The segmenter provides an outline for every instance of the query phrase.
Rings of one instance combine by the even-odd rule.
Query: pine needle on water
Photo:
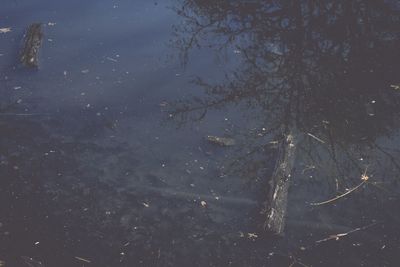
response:
[[[314,203],[310,203],[310,205],[315,206],[317,206],[327,204],[335,201],[343,197],[344,197],[352,192],[356,190],[368,181],[369,177],[366,173],[367,172],[367,168],[361,176],[361,178],[362,182],[356,186],[346,192],[331,199],[321,202]]]
[[[331,199],[321,202],[314,203],[310,203],[310,205],[315,206],[327,204],[337,200],[349,194],[354,191],[360,187],[365,183],[366,183],[366,180],[365,180],[360,183],[360,184],[349,190],[343,194],[337,196]]]

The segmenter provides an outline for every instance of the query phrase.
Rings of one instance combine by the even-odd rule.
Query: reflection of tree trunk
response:
[[[293,132],[289,131],[281,143],[279,149],[277,163],[270,182],[271,185],[265,207],[267,217],[264,224],[264,228],[277,234],[282,234],[284,229],[287,204],[287,197],[290,179],[294,163],[295,156],[296,142]]]

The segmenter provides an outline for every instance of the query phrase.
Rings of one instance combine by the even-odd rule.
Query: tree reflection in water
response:
[[[254,143],[256,147],[238,155],[234,165],[244,176],[248,175],[249,162],[254,158],[254,153],[265,154],[265,148],[288,132],[294,132],[298,140],[297,157],[291,194],[292,202],[289,207],[294,217],[323,222],[323,216],[329,215],[330,219],[326,222],[352,226],[388,219],[400,221],[398,214],[394,214],[392,209],[398,201],[398,176],[400,169],[399,133],[400,93],[397,89],[400,82],[400,23],[399,8],[393,1],[225,1],[185,0],[176,11],[183,19],[183,23],[175,28],[176,36],[173,44],[179,49],[183,64],[187,64],[192,48],[211,47],[221,54],[234,50],[241,61],[236,70],[227,74],[224,83],[209,83],[206,77],[197,77],[194,83],[204,89],[205,96],[176,101],[170,111],[174,118],[181,123],[204,120],[208,111],[229,106],[240,106],[242,111],[259,123],[258,131],[243,128],[245,144]],[[343,193],[361,183],[362,174],[369,176],[366,185],[348,195],[351,199],[339,199],[324,206],[310,207],[309,203],[323,201]],[[342,205],[348,205],[345,211]],[[381,224],[391,224],[385,221]]]

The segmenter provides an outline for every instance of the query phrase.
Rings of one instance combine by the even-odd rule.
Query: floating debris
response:
[[[11,28],[9,27],[5,28],[0,28],[0,33],[6,33],[11,32]]]
[[[326,142],[316,136],[310,133],[307,133],[307,135],[324,144]]]
[[[366,183],[366,179],[359,184],[353,188],[344,193],[333,198],[322,202],[314,203],[310,203],[310,205],[315,206],[317,206],[327,204],[335,201],[349,194],[354,191],[360,187],[365,183]]]
[[[395,84],[389,86],[395,90],[400,90],[400,84],[395,85]]]
[[[85,259],[81,257],[75,256],[74,258],[80,261],[86,262],[87,263],[91,263],[91,261],[87,259]]]
[[[354,229],[347,232],[331,235],[328,237],[317,241],[314,243],[318,243],[325,242],[331,240],[336,240],[336,241],[340,239],[340,238],[348,235],[355,232],[366,229],[375,225],[376,225],[376,223],[372,223],[368,225],[363,227],[359,227]]]
[[[367,172],[367,168],[362,175],[361,174],[361,178],[362,182],[356,186],[351,189],[350,189],[346,192],[333,198],[322,202],[314,203],[310,203],[310,205],[315,206],[317,206],[327,204],[335,201],[343,197],[344,197],[352,192],[356,190],[363,185],[369,180],[369,177],[366,172]]]
[[[31,257],[23,256],[19,257],[25,262],[27,266],[37,267],[44,266],[41,261],[36,260]]]
[[[258,238],[258,235],[255,233],[247,233],[247,238],[250,239],[254,239]]]
[[[119,62],[115,59],[110,57],[106,57],[107,60],[114,62]]]
[[[161,107],[165,107],[169,105],[170,104],[166,101],[162,101],[159,105]]]
[[[216,144],[222,146],[232,146],[236,144],[235,140],[232,138],[223,137],[211,136],[210,135],[206,137],[206,140],[210,142],[211,143]]]

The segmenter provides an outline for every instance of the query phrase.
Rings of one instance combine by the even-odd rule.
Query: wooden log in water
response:
[[[32,23],[28,28],[25,34],[24,41],[20,56],[20,60],[22,64],[28,67],[38,68],[39,64],[39,59],[38,61],[40,47],[41,47],[43,35],[42,28],[42,24],[38,23]]]
[[[265,204],[265,211],[266,217],[264,225],[265,230],[278,234],[282,234],[284,230],[287,205],[288,190],[294,164],[296,146],[295,141],[295,137],[292,133],[288,133],[280,144],[276,166],[270,181],[270,188],[266,203]]]

